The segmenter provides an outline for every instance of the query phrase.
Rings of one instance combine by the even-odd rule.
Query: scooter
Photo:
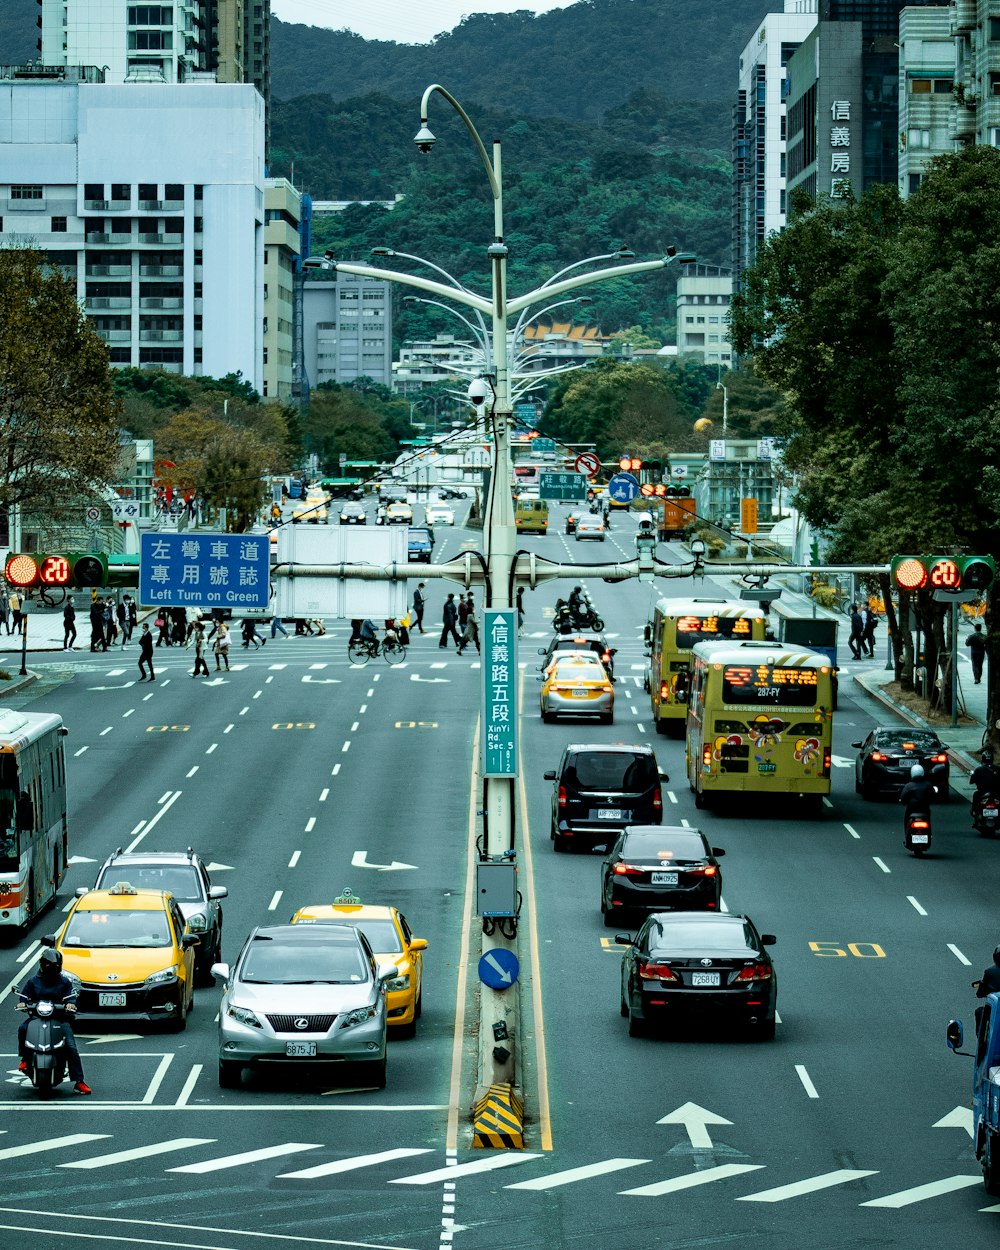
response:
[[[912,812],[904,816],[904,847],[916,857],[920,857],[930,849],[932,837],[931,820],[929,812]]]
[[[67,1045],[61,1018],[65,1018],[65,1009],[44,999],[23,1008],[30,1015],[25,1038],[27,1073],[40,1098],[47,1099],[66,1077],[67,1067]]]
[[[1000,831],[1000,798],[993,794],[985,794],[979,804],[973,804],[972,813],[973,826],[981,836],[990,837],[996,837]]]

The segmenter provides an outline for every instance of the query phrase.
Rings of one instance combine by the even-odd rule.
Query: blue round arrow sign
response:
[[[628,503],[635,499],[640,493],[640,486],[638,481],[631,473],[620,473],[613,476],[608,484],[608,496],[617,502]]]
[[[519,961],[514,953],[504,948],[498,948],[488,952],[481,957],[478,964],[479,979],[488,987],[495,990],[503,990],[509,988],[517,981],[519,973]]]

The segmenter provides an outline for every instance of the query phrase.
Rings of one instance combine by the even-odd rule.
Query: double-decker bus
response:
[[[66,873],[68,850],[66,779],[63,737],[67,732],[59,715],[21,712],[0,708],[0,926],[23,926],[53,898]]]
[[[650,668],[647,682],[654,722],[658,733],[679,738],[684,736],[692,649],[696,643],[705,640],[764,640],[766,617],[761,607],[743,602],[718,599],[681,599],[661,598],[655,606],[652,623],[647,627],[651,648]]]
[[[725,791],[766,796],[799,796],[808,801],[810,814],[819,814],[823,797],[830,793],[833,716],[833,672],[827,656],[812,652],[790,650],[775,642],[701,642],[694,647],[687,724],[686,762],[688,778],[698,809],[707,806],[714,795]]]

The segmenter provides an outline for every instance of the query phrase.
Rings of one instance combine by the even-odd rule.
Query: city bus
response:
[[[701,640],[764,640],[766,617],[761,607],[743,602],[718,599],[695,599],[661,598],[656,604],[651,624],[647,626],[647,641],[651,647],[650,666],[647,682],[654,722],[658,733],[679,738],[684,737],[692,647]]]
[[[23,926],[54,898],[67,868],[68,844],[65,758],[62,738],[67,732],[59,715],[21,712],[0,708],[0,926]]]
[[[530,533],[543,534],[547,533],[549,514],[548,503],[540,499],[522,495],[515,502],[515,528],[518,533]]]
[[[700,642],[694,647],[687,721],[686,766],[697,808],[705,808],[716,794],[730,792],[767,797],[798,796],[807,802],[810,814],[819,815],[823,797],[830,793],[833,716],[833,672],[827,656],[803,650],[790,650],[774,642]]]

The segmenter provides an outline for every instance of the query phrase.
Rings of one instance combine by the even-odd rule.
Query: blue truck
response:
[[[949,1022],[946,1033],[947,1044],[952,1051],[974,1059],[972,1082],[973,1140],[976,1157],[982,1169],[984,1188],[989,1195],[1000,1195],[1000,993],[989,993],[976,1012],[976,1047],[974,1053],[961,1051],[964,1038],[962,1021],[956,1019]]]

